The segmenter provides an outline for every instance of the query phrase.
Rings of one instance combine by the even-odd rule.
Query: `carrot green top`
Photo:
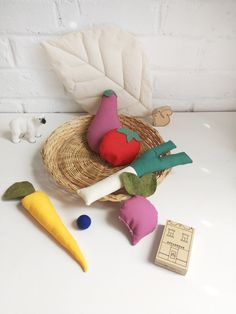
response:
[[[6,200],[16,199],[20,199],[26,196],[35,192],[35,190],[33,186],[30,182],[26,181],[21,181],[23,182],[17,182],[10,186],[5,192],[3,196],[3,199]]]

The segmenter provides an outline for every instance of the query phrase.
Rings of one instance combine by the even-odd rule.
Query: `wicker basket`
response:
[[[75,191],[79,188],[87,187],[120,170],[123,167],[113,167],[109,165],[99,157],[99,155],[92,152],[87,145],[86,136],[87,130],[93,116],[86,115],[75,119],[62,125],[53,132],[46,141],[42,150],[42,156],[44,164],[55,180],[58,184],[68,191],[76,194]],[[120,116],[120,120],[123,126],[137,132],[142,140],[142,152],[150,148],[162,144],[163,140],[157,131],[149,125],[140,120],[126,116]],[[129,198],[129,195],[122,189],[101,199],[101,201],[110,201],[117,202]],[[156,175],[158,185],[166,177],[170,170],[164,170],[166,171],[157,172]]]

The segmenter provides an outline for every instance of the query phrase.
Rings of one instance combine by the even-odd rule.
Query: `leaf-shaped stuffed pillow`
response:
[[[150,195],[154,194],[155,191],[157,186],[157,183],[155,174],[151,173],[145,175],[139,178],[139,177],[134,174],[125,172],[121,176],[123,183],[123,185],[128,193],[128,194],[133,195],[140,195],[146,197],[150,196]]]
[[[152,90],[149,75],[149,70],[148,61],[141,46],[131,34],[114,27],[101,27],[74,33],[70,33],[56,40],[45,42],[43,44],[51,60],[51,63],[66,89],[71,93],[76,102],[80,104],[84,110],[92,114],[96,113],[100,98],[104,90],[110,89],[114,90],[118,97],[118,111],[120,113],[138,116],[143,116],[151,113],[152,95]]]

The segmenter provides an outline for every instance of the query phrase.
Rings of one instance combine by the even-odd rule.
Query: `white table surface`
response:
[[[159,130],[165,140],[172,139],[178,147],[176,151],[185,151],[194,159],[194,164],[175,168],[151,198],[159,213],[159,223],[164,225],[168,218],[192,226],[196,229],[189,270],[186,276],[182,276],[154,265],[154,259],[157,248],[158,229],[135,246],[130,244],[128,231],[118,219],[119,204],[98,202],[88,208],[80,200],[76,200],[56,186],[44,168],[40,154],[40,148],[53,129],[76,116],[75,114],[46,114],[47,123],[43,131],[43,136],[34,145],[24,141],[19,144],[10,143],[8,124],[17,114],[0,114],[0,187],[1,195],[13,182],[27,180],[32,182],[36,188],[47,192],[67,227],[77,240],[88,262],[89,272],[84,274],[78,264],[57,245],[26,213],[17,201],[0,202],[0,314],[119,314],[123,313],[146,314],[159,313],[163,314],[226,313],[236,313],[236,226],[236,113],[174,113],[171,124]],[[92,219],[92,226],[84,231],[77,230],[74,225],[74,221],[79,215],[87,213]]]

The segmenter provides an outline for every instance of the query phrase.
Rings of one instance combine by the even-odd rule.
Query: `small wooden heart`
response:
[[[125,172],[121,176],[123,183],[123,185],[129,195],[140,195],[146,197],[147,197],[153,194],[156,190],[157,184],[156,177],[154,173],[150,173],[143,176],[139,178],[139,177],[134,174]]]

